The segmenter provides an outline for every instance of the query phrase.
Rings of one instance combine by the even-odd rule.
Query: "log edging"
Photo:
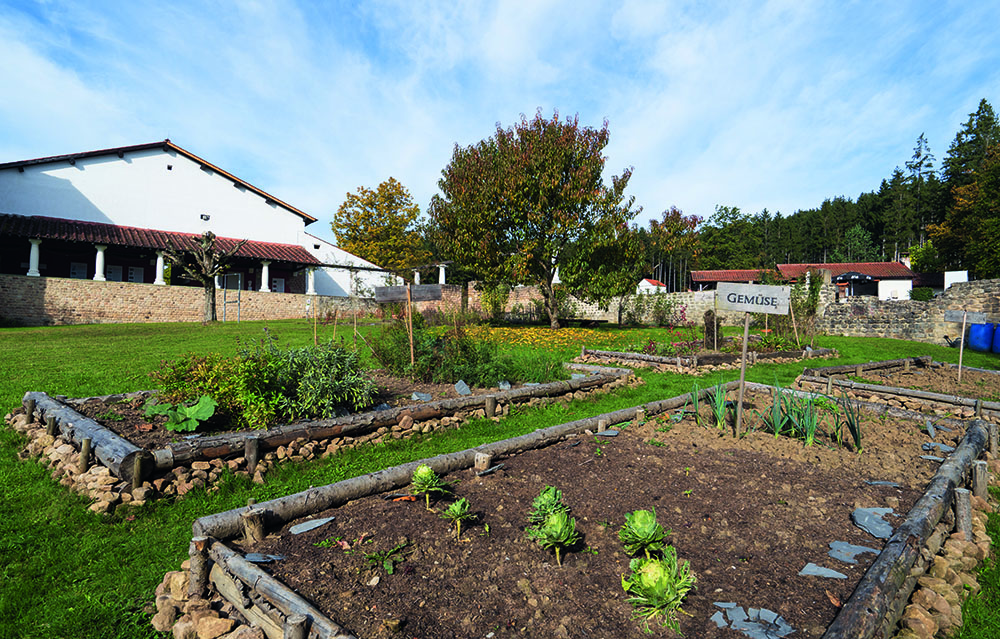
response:
[[[588,355],[610,359],[621,360],[628,360],[695,368],[700,366],[733,364],[741,360],[741,354],[713,353],[692,357],[647,355],[643,353],[622,352],[588,349],[584,346],[581,350],[581,357]],[[753,357],[755,362],[759,362],[773,359],[805,359],[838,356],[838,350],[824,349],[777,351],[769,353],[754,353]]]
[[[884,360],[876,362],[871,362],[804,369],[803,375],[828,377],[837,374],[852,373],[856,371],[860,368],[861,371],[879,370],[889,368],[902,367],[906,365],[929,366],[933,360],[932,356],[920,356],[918,357],[903,358],[894,360]]]

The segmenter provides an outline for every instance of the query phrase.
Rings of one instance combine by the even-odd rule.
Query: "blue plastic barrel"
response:
[[[993,323],[986,323],[982,324],[971,324],[969,330],[969,347],[973,350],[981,352],[990,352],[994,339],[995,328]]]
[[[995,353],[1000,353],[1000,324],[997,324],[994,336],[992,350]]]

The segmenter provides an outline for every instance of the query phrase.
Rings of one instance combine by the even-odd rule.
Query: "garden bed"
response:
[[[831,394],[844,394],[851,398],[919,411],[938,416],[946,415],[965,419],[975,417],[1000,423],[1000,372],[963,367],[961,383],[958,378],[958,366],[935,362],[928,356],[853,365],[806,369],[796,382],[799,388]]]
[[[397,406],[326,420],[308,420],[269,429],[186,435],[168,433],[165,444],[162,425],[145,417],[141,407],[151,393],[146,392],[81,399],[53,398],[44,393],[28,392],[23,403],[30,415],[8,416],[11,425],[32,437],[23,456],[45,456],[53,466],[53,478],[94,498],[93,510],[107,512],[120,503],[141,504],[151,498],[181,496],[196,486],[210,486],[226,469],[263,483],[265,473],[276,463],[301,461],[334,454],[342,448],[456,427],[471,418],[499,418],[516,405],[584,398],[589,392],[605,392],[636,380],[629,370],[574,366],[591,374],[578,374],[569,380],[509,389],[480,389],[478,394],[414,403],[398,392],[391,399]],[[92,442],[86,468],[80,465],[83,440]],[[81,411],[106,422],[101,424]],[[160,430],[160,437],[147,437]],[[122,419],[107,419],[112,413]],[[446,391],[434,388],[438,395]]]
[[[645,419],[645,415],[681,410],[690,398],[682,397],[601,416],[613,425],[639,418],[612,437],[594,431],[606,426],[596,417],[428,461],[449,479],[459,479],[455,494],[468,499],[479,521],[463,528],[462,541],[451,537],[447,523],[418,502],[392,500],[392,493],[405,487],[417,462],[253,507],[263,514],[268,537],[252,543],[239,539],[246,509],[205,517],[194,524],[195,535],[216,538],[193,542],[191,592],[199,591],[210,570],[212,582],[237,597],[229,604],[278,637],[288,619],[301,612],[312,619],[314,636],[379,637],[401,630],[406,637],[642,637],[620,585],[629,563],[616,536],[627,512],[654,507],[681,559],[690,561],[699,587],[685,602],[680,628],[688,637],[740,636],[725,623],[716,623],[721,602],[775,614],[803,636],[822,636],[874,561],[875,553],[860,554],[853,565],[829,557],[830,544],[839,540],[881,551],[884,542],[850,524],[855,507],[892,508],[888,522],[896,529],[938,469],[938,462],[921,458],[930,439],[919,421],[885,415],[865,419],[862,455],[822,434],[812,446],[755,429],[741,440],[687,416]],[[524,516],[531,501],[546,484],[561,488],[583,538],[558,566],[551,555],[524,537]],[[255,583],[279,590],[282,581],[310,601],[289,608],[285,601],[262,604]],[[371,567],[366,555],[395,549],[404,559],[391,575]],[[746,415],[765,412],[774,390],[751,384]],[[964,433],[962,421],[942,419],[936,443],[956,445]],[[492,455],[504,467],[481,477],[467,471],[476,453]],[[842,572],[844,580],[799,575],[809,562]],[[290,529],[299,518],[335,518],[310,532],[292,534]],[[284,557],[259,569],[240,556],[247,551]],[[984,444],[966,443],[963,455],[975,457]],[[169,611],[171,604],[164,599],[159,614]]]
[[[632,366],[636,365],[654,367],[659,370],[689,373],[740,368],[742,357],[740,352],[732,353],[707,351],[683,355],[671,356],[653,355],[642,353],[595,350],[584,347],[577,361],[587,363],[612,362],[621,362]],[[802,350],[783,350],[767,352],[748,351],[747,358],[748,366],[758,362],[785,363],[814,358],[830,358],[840,356],[836,349],[813,349],[808,347]]]

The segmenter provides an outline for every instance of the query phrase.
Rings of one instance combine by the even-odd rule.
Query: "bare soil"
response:
[[[867,370],[862,378],[874,383],[893,387],[927,391],[989,401],[1000,401],[1000,371],[993,373],[963,369],[961,383],[958,380],[958,368],[938,366],[914,367],[907,371],[897,370],[884,372]]]
[[[623,428],[617,437],[578,436],[549,447],[502,459],[503,470],[481,477],[458,472],[454,498],[466,497],[479,518],[456,539],[446,520],[425,509],[423,500],[401,502],[375,495],[319,514],[336,518],[315,530],[294,536],[285,528],[246,550],[286,557],[265,567],[358,637],[395,636],[418,639],[528,637],[637,638],[647,636],[632,616],[620,583],[629,561],[616,535],[628,511],[654,508],[682,560],[689,561],[699,583],[685,602],[680,628],[687,637],[743,637],[737,630],[717,628],[710,618],[717,610],[713,601],[776,611],[804,637],[821,636],[876,555],[860,554],[855,566],[828,557],[829,543],[843,541],[880,550],[883,543],[851,524],[850,513],[857,507],[892,507],[891,524],[898,527],[938,465],[920,458],[927,437],[911,422],[875,417],[866,420],[860,454],[823,436],[813,445],[755,430],[740,439],[687,417],[677,424],[667,417]],[[555,556],[525,537],[525,516],[532,499],[548,484],[561,489],[583,539],[557,566]],[[388,551],[405,542],[404,559],[391,575],[367,560],[369,554]],[[797,576],[809,561],[845,573],[845,580]],[[865,484],[866,480],[896,480],[900,488]],[[654,625],[654,636],[671,637],[673,632]],[[962,433],[952,432],[945,441],[954,445]],[[750,403],[746,419],[754,427]],[[439,512],[447,502],[431,504]]]
[[[165,428],[166,416],[146,416],[143,407],[144,399],[129,399],[118,402],[109,402],[98,399],[93,399],[74,407],[78,412],[96,421],[137,446],[153,450],[192,434],[173,432]],[[411,398],[414,392],[428,393],[435,400],[460,397],[453,384],[438,384],[418,382],[389,375],[385,370],[372,370],[371,377],[379,391],[367,411],[383,403],[393,407],[422,403]],[[208,421],[198,430],[198,434],[212,434],[232,431],[229,422],[214,419]],[[471,388],[472,393],[477,395],[497,392],[497,388]]]

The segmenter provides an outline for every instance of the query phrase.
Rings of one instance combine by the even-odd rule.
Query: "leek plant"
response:
[[[631,574],[629,578],[622,576],[622,586],[628,597],[627,601],[634,607],[633,618],[644,622],[644,631],[651,634],[649,622],[659,617],[661,625],[679,633],[678,612],[683,612],[680,606],[688,593],[695,587],[696,577],[690,570],[689,562],[678,562],[675,548],[668,545],[663,550],[662,558],[635,558],[630,563]]]
[[[700,426],[701,422],[700,415],[700,389],[698,383],[695,381],[691,394],[691,402],[695,417],[696,425]]]
[[[432,493],[445,494],[450,492],[450,486],[455,482],[446,482],[441,479],[430,466],[426,464],[422,464],[415,469],[411,479],[412,493],[415,495],[425,494],[426,508],[430,511],[430,497]]]
[[[785,411],[785,403],[784,394],[776,386],[776,390],[772,398],[772,403],[765,413],[754,411],[756,416],[761,419],[772,433],[776,439],[782,434],[788,421],[788,417]]]
[[[814,443],[819,424],[819,416],[814,397],[810,395],[799,399],[789,394],[787,416],[794,436],[802,438],[807,446]]]
[[[710,406],[714,419],[716,428],[722,430],[725,428],[726,412],[727,405],[726,400],[726,392],[723,386],[721,379],[716,385],[711,396]]]
[[[462,521],[475,519],[476,514],[469,512],[469,503],[464,497],[452,503],[452,504],[439,515],[456,526],[456,538],[460,540],[461,523]]]
[[[836,400],[843,414],[843,425],[846,426],[853,439],[855,452],[862,452],[861,435],[861,409],[859,404],[851,400],[844,394]]]
[[[664,548],[666,538],[671,532],[665,530],[656,520],[655,507],[651,511],[639,510],[626,514],[625,523],[619,531],[619,538],[628,554],[633,555],[643,551],[647,560],[651,558],[650,552],[659,552]]]

